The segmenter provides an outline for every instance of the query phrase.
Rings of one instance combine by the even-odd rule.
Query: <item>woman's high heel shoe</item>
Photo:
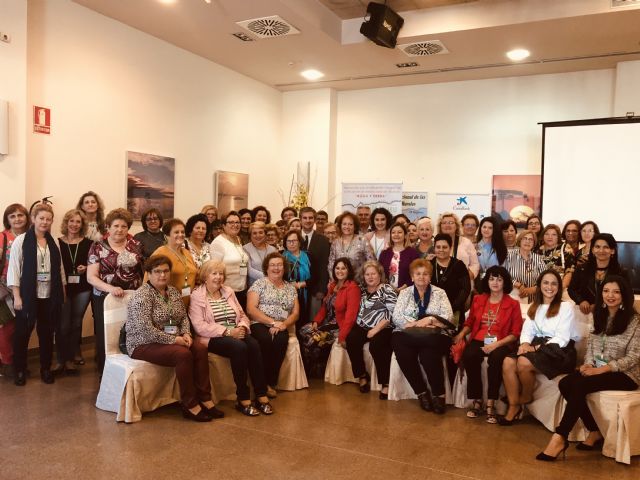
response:
[[[500,426],[511,426],[517,421],[521,419],[523,415],[523,407],[521,406],[520,405],[518,410],[512,419],[507,419],[506,416],[502,416],[498,417],[497,422]]]
[[[569,447],[569,443],[567,439],[563,439],[564,441],[564,446],[562,450],[555,456],[548,455],[543,452],[539,453],[536,457],[536,461],[537,460],[548,462],[551,462],[557,460],[562,454],[563,460],[566,459],[566,451]]]
[[[371,388],[370,379],[370,375],[367,373],[360,377],[360,380],[365,380],[365,383],[359,385],[359,389],[361,393],[369,393]]]
[[[593,445],[589,445],[584,442],[581,442],[575,446],[577,450],[587,451],[602,450],[604,442],[604,438],[600,438],[600,439],[596,441]]]
[[[212,419],[202,407],[197,414],[192,413],[190,410],[185,407],[182,407],[182,413],[184,418],[192,420],[198,422],[210,422]]]

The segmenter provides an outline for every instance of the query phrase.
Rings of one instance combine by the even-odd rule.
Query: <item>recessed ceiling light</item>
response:
[[[300,74],[305,78],[312,81],[317,80],[325,76],[324,75],[323,73],[317,70],[313,69],[307,69],[309,70],[302,71]]]
[[[161,3],[169,5],[169,4],[173,4],[177,2],[177,0],[157,0]]]
[[[528,50],[524,49],[515,49],[506,53],[507,57],[512,60],[515,61],[520,61],[530,56],[530,52]]]

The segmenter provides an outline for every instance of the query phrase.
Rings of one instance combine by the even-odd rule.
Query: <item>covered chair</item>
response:
[[[351,362],[347,350],[336,341],[332,346],[325,370],[325,374],[324,378],[325,382],[336,385],[340,385],[346,382],[359,383],[359,380],[353,376]],[[381,390],[378,380],[375,364],[369,350],[369,343],[366,343],[363,348],[365,367],[371,378],[371,390]]]
[[[390,369],[389,389],[388,400],[418,399],[417,397],[403,373],[396,359],[395,352],[392,355]],[[446,404],[453,404],[453,398],[450,385],[448,379],[447,359],[443,355],[442,359],[445,381],[445,400]],[[428,386],[427,378],[421,365],[422,374]]]
[[[120,330],[127,317],[127,306],[134,292],[129,289],[121,299],[110,294],[106,296],[104,307],[105,348],[106,356],[105,365],[96,404],[100,409],[116,413],[116,421],[123,421],[127,423],[133,423],[141,420],[143,412],[151,411],[168,404],[180,401],[179,388],[175,373],[174,368],[155,365],[145,361],[133,359],[119,351],[119,336]]]
[[[289,337],[288,345],[284,360],[280,370],[278,381],[277,389],[287,391],[291,391],[308,388],[308,383],[303,363],[299,341],[296,336],[295,330],[295,326],[291,325],[288,329]]]

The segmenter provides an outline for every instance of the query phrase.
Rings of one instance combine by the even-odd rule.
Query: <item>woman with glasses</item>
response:
[[[211,259],[220,261],[225,264],[225,269],[226,285],[233,289],[241,306],[245,309],[247,302],[247,289],[246,291],[249,260],[249,256],[243,248],[239,235],[241,226],[240,215],[236,211],[232,211],[222,218],[223,226],[223,233],[214,239],[210,246],[211,254]]]
[[[438,233],[443,233],[450,236],[453,243],[452,252],[452,256],[462,261],[469,271],[470,278],[472,282],[479,273],[479,262],[475,247],[469,240],[461,235],[461,225],[457,216],[453,213],[449,212],[445,212],[440,217],[438,223]]]
[[[536,282],[539,276],[545,269],[544,261],[540,255],[534,252],[535,245],[537,241],[537,237],[532,231],[524,230],[518,235],[516,243],[518,248],[509,250],[506,260],[504,264],[512,279],[514,289],[510,295],[522,303],[529,303],[533,300],[536,289]]]
[[[305,251],[301,250],[302,240],[302,236],[299,230],[289,230],[284,237],[284,248],[283,255],[288,264],[288,274],[286,278],[296,288],[300,312],[299,318],[296,324],[298,329],[309,321],[307,313],[308,297],[308,293],[307,284],[311,277],[311,265],[309,257]]]
[[[143,231],[134,235],[134,239],[138,241],[142,246],[142,251],[143,259],[146,259],[150,257],[156,249],[162,246],[166,243],[166,239],[164,233],[162,232],[163,218],[159,210],[152,208],[142,214],[141,220]]]
[[[477,234],[480,222],[480,221],[476,215],[471,213],[468,213],[462,217],[461,221],[462,229],[462,236],[466,238],[470,241],[475,245],[478,240],[477,238]]]

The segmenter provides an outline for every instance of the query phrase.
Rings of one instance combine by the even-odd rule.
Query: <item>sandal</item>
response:
[[[497,424],[498,420],[497,420],[495,404],[491,404],[493,405],[487,405],[486,409],[487,419],[486,417],[486,422],[490,424]]]
[[[270,415],[274,413],[274,411],[272,405],[268,402],[263,403],[259,401],[256,400],[255,404],[255,408],[265,415]]]
[[[240,402],[236,402],[235,408],[239,411],[244,415],[252,417],[254,416],[258,416],[259,415],[259,411],[251,404],[246,405],[246,406],[241,404]]]
[[[466,416],[469,418],[475,418],[479,417],[482,413],[483,408],[482,407],[482,401],[480,400],[473,400],[472,407],[472,408],[467,411]]]
[[[370,374],[366,373],[358,378],[360,383],[362,381],[363,379],[365,383],[361,383],[359,385],[359,389],[361,393],[366,393],[370,392],[371,387],[370,382]]]

